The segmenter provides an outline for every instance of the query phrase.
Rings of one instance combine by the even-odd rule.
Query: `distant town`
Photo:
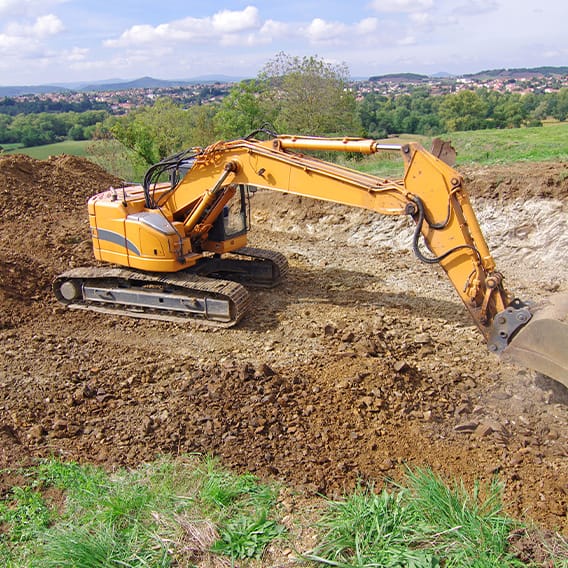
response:
[[[108,85],[89,86],[85,89],[75,90],[45,86],[35,87],[0,87],[0,113],[9,113],[11,104],[15,109],[25,106],[35,107],[40,111],[55,111],[101,109],[117,115],[124,114],[133,109],[145,106],[160,97],[168,97],[184,106],[209,103],[222,100],[238,80],[232,81],[226,79],[222,81],[209,80],[201,82],[163,81],[146,77],[138,80]],[[568,67],[543,67],[531,69],[495,70],[460,76],[428,76],[408,73],[384,75],[350,81],[349,85],[359,100],[371,92],[387,96],[397,96],[413,92],[418,88],[426,89],[429,93],[442,95],[467,90],[486,89],[494,91],[525,94],[530,93],[552,93],[568,87]]]

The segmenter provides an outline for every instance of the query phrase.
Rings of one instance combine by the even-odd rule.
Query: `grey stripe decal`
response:
[[[125,247],[125,242],[127,250],[139,256],[140,256],[140,252],[136,246],[123,235],[115,232],[104,229],[97,229],[98,239],[100,240],[107,241],[120,246]]]

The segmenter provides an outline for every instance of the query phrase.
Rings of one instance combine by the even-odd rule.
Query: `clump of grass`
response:
[[[462,482],[455,481],[448,485],[430,470],[417,469],[407,474],[407,482],[412,498],[412,504],[420,521],[421,531],[419,545],[429,547],[445,560],[447,566],[502,566],[515,565],[515,559],[507,553],[508,543],[507,538],[515,523],[503,514],[502,499],[503,486],[496,480],[485,486],[476,481],[471,492],[467,490]]]
[[[200,488],[199,497],[208,513],[217,522],[219,537],[210,549],[214,552],[223,554],[233,559],[258,558],[269,544],[284,533],[284,528],[269,516],[276,502],[277,492],[273,487],[259,484],[257,479],[252,474],[235,475],[220,469],[216,460],[207,458],[201,466],[196,469],[194,475],[204,480]]]
[[[384,490],[377,495],[371,488],[360,488],[345,500],[330,502],[328,511],[321,521],[321,542],[307,557],[313,561],[332,566],[383,567],[399,566],[430,567],[438,566],[451,567],[471,566],[490,567],[522,566],[520,562],[507,552],[507,538],[515,523],[502,515],[501,499],[502,489],[496,482],[483,489],[478,483],[470,494],[462,484],[447,485],[431,471],[418,469],[407,473],[405,484],[397,486],[390,492]]]

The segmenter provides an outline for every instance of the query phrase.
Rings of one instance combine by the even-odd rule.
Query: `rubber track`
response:
[[[192,321],[218,327],[230,327],[236,324],[245,314],[249,308],[250,300],[248,292],[244,286],[232,281],[208,278],[185,272],[168,274],[159,274],[153,275],[122,268],[110,268],[83,267],[70,270],[58,276],[54,282],[54,287],[62,280],[70,279],[89,280],[94,280],[100,283],[111,283],[121,281],[133,281],[143,282],[149,285],[172,286],[198,295],[229,299],[234,307],[234,318],[228,322],[222,322],[189,315],[183,316],[176,312],[142,311],[134,311],[118,307],[101,306],[94,304],[80,303],[70,303],[66,306],[73,309],[83,309],[105,313],[118,314],[139,318],[178,322],[188,322]]]
[[[278,268],[279,274],[279,280],[285,277],[289,271],[289,267],[287,259],[283,254],[275,251],[265,249],[250,247],[243,247],[232,252],[233,254],[250,257],[256,259],[270,261]]]

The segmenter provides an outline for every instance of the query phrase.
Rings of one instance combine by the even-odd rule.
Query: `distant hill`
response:
[[[541,66],[543,67],[529,68],[521,68],[485,70],[474,74],[463,75],[464,77],[478,79],[492,78],[515,79],[524,79],[534,77],[547,77],[558,75],[568,75],[568,66],[555,67],[547,66]]]
[[[70,83],[62,85],[6,86],[0,86],[0,97],[9,97],[27,94],[35,94],[80,91],[116,91],[134,89],[186,86],[191,85],[216,82],[225,83],[239,82],[243,78],[220,75],[208,75],[184,80],[163,80],[150,77],[144,77],[133,80],[122,80],[118,79],[101,81],[90,83]]]
[[[4,87],[0,86],[0,97],[11,97],[29,94],[56,93],[61,92],[70,92],[71,90],[62,86],[48,85],[35,85],[33,86],[6,86]]]
[[[148,76],[128,81],[121,81],[114,83],[99,83],[86,85],[77,90],[84,91],[109,91],[134,89],[153,88],[179,86],[186,85],[188,81],[173,81],[156,79]]]
[[[377,82],[415,82],[424,81],[428,79],[427,75],[416,74],[412,73],[398,73],[394,74],[388,74],[376,76],[371,76],[368,81]]]

